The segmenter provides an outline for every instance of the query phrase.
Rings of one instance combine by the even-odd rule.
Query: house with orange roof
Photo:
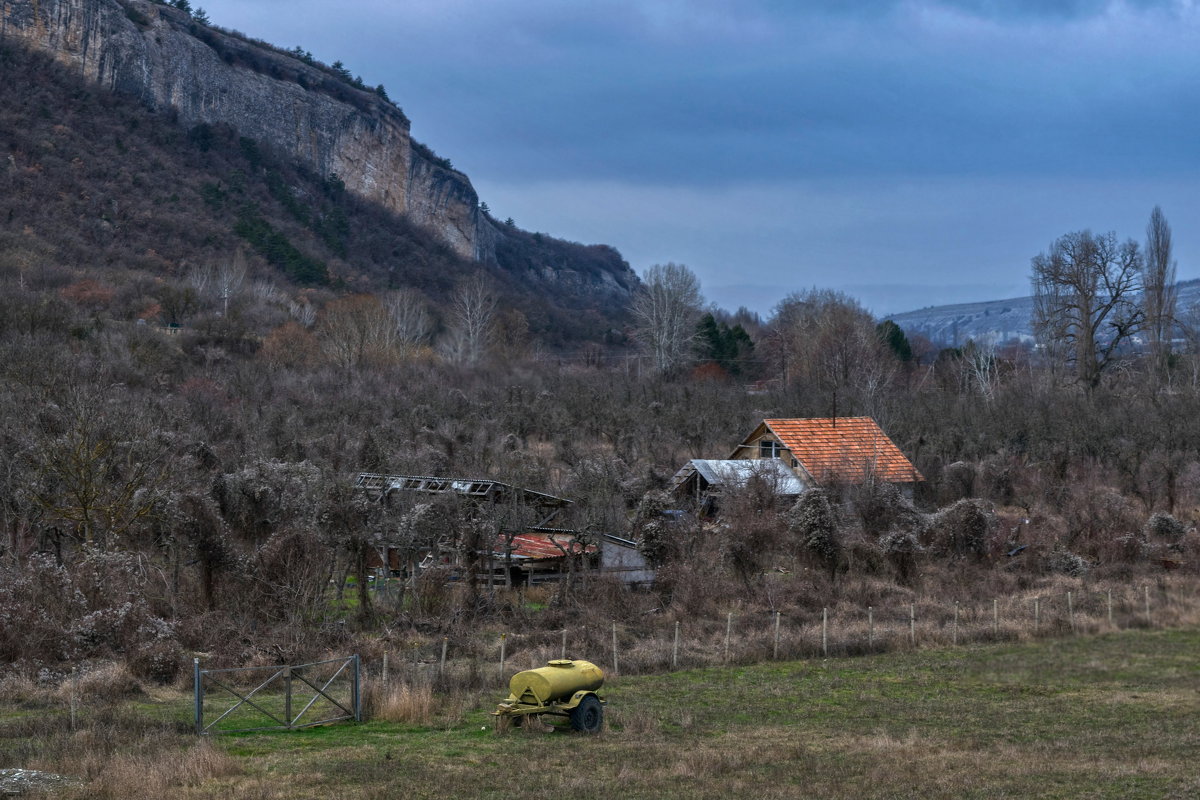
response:
[[[729,456],[730,460],[768,458],[781,460],[806,487],[861,483],[871,480],[892,483],[910,496],[914,484],[925,479],[871,417],[827,417],[802,419],[764,419]]]

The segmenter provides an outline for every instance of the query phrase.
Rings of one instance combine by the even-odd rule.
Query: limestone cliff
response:
[[[411,140],[409,122],[400,109],[373,92],[358,89],[324,69],[287,54],[195,22],[186,12],[141,0],[0,0],[0,36],[19,39],[79,71],[83,77],[110,89],[136,96],[153,109],[175,114],[182,125],[224,123],[301,161],[320,175],[339,174],[348,189],[433,229],[463,257],[491,261],[498,232],[494,223],[478,210],[478,198],[469,180]]]

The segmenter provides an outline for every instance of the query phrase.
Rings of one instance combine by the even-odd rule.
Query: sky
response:
[[[288,48],[299,45],[327,64],[339,60],[370,85],[381,84],[412,121],[412,135],[465,172],[494,215],[560,238],[615,246],[637,272],[667,261],[686,264],[700,277],[706,299],[732,311],[742,304],[765,315],[786,294],[814,287],[843,290],[880,315],[929,306],[1028,295],[1030,259],[1066,232],[1088,229],[1143,241],[1150,211],[1159,204],[1173,228],[1179,279],[1200,278],[1200,8],[1195,0],[815,0],[361,0],[348,4],[314,0],[198,0],[215,24]]]

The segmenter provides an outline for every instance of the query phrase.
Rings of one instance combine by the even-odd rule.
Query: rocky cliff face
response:
[[[349,190],[431,227],[463,257],[491,261],[499,231],[478,209],[478,198],[469,180],[411,141],[408,120],[398,108],[372,92],[358,89],[303,61],[194,22],[185,12],[141,0],[0,0],[0,36],[21,40],[79,71],[85,78],[112,90],[137,96],[151,108],[176,114],[181,125],[224,123],[301,161],[320,175],[339,174]]]

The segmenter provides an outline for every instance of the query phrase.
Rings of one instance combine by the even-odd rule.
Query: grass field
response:
[[[1200,797],[1200,631],[1137,631],[1046,642],[921,651],[851,659],[795,662],[616,679],[606,687],[608,729],[597,737],[516,729],[501,736],[494,733],[488,711],[503,694],[450,698],[428,726],[375,722],[329,726],[288,733],[229,735],[198,745],[181,730],[190,718],[185,697],[143,700],[120,711],[126,724],[149,731],[92,769],[91,782],[67,795],[136,798],[143,796],[132,785],[139,767],[154,772],[157,790],[175,797],[320,798],[511,798],[567,795],[576,798],[698,798],[1102,797]],[[6,707],[0,720],[0,765],[68,771],[70,738],[87,732],[46,734],[66,738],[59,747],[16,742],[15,733],[35,734],[28,708]],[[171,731],[154,746],[145,744],[157,725]],[[4,763],[24,751],[27,763]]]

